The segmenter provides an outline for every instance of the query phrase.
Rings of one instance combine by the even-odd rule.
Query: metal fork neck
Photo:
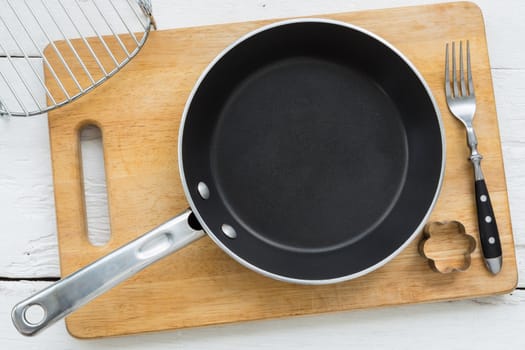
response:
[[[475,181],[484,180],[484,176],[481,169],[481,160],[483,159],[482,155],[478,152],[477,147],[478,143],[477,142],[477,138],[472,125],[466,125],[467,141],[471,151],[471,154],[469,158],[473,165],[474,169]]]

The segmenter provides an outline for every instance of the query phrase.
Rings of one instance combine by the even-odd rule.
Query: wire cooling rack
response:
[[[84,95],[110,78],[135,57],[147,40],[150,30],[156,28],[150,0],[0,0],[0,116],[32,116],[41,114],[69,103]],[[52,95],[50,90],[59,92]],[[49,89],[54,84],[55,89]]]

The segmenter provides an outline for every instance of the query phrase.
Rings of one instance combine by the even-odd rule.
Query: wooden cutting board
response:
[[[475,125],[484,159],[483,165],[500,229],[504,257],[502,273],[491,276],[484,267],[478,244],[472,255],[472,265],[466,272],[446,274],[434,273],[417,251],[419,237],[395,259],[373,273],[349,282],[324,286],[303,286],[274,281],[244,268],[226,255],[207,237],[154,265],[67,317],[67,328],[72,335],[83,338],[100,337],[214,324],[391,305],[455,299],[510,292],[517,284],[517,271],[499,133],[483,19],[480,9],[471,3],[464,2],[317,16],[348,22],[370,30],[393,44],[413,62],[427,81],[440,107],[446,132],[447,162],[444,186],[431,221],[456,220],[464,224],[466,231],[478,239],[473,188],[473,177],[463,128],[448,112],[443,91],[444,51],[446,42],[469,38],[471,43],[473,71],[478,102]],[[62,275],[67,275],[156,226],[188,207],[180,183],[177,160],[177,138],[180,118],[189,93],[202,71],[219,52],[242,35],[272,21],[258,21],[153,32],[142,52],[115,77],[82,99],[49,114],[57,216]],[[93,247],[87,239],[79,161],[79,128],[88,123],[98,124],[103,132],[112,240],[103,247]]]

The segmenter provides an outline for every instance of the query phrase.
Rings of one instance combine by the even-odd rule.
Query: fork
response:
[[[449,59],[449,43],[446,44],[445,77],[445,90],[448,107],[451,113],[465,126],[467,135],[467,142],[471,150],[471,154],[469,158],[472,163],[474,168],[475,184],[475,191],[480,241],[486,266],[492,274],[496,274],[500,272],[502,265],[502,252],[499,234],[489,194],[481,168],[481,163],[482,157],[477,148],[477,138],[473,126],[473,120],[476,109],[476,101],[472,76],[469,41],[467,39],[466,46],[466,53],[467,79],[465,80],[463,56],[463,42],[459,42],[459,84],[458,81],[458,74],[456,68],[456,62],[455,43],[452,41],[452,83],[450,78]]]

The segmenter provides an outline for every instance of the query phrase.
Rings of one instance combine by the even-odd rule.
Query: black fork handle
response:
[[[497,274],[501,269],[501,261],[502,251],[498,228],[488,190],[484,179],[475,181],[475,189],[477,209],[478,223],[480,238],[480,242],[487,267],[492,274]]]

